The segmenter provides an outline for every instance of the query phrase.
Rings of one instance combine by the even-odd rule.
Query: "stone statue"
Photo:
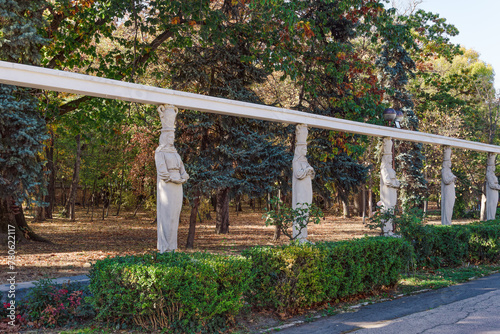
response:
[[[455,201],[455,184],[456,176],[452,173],[451,168],[451,147],[444,147],[444,157],[442,167],[442,175],[441,198],[441,219],[442,225],[451,225],[454,205]]]
[[[397,203],[397,190],[400,186],[400,183],[396,176],[396,173],[392,166],[392,140],[388,137],[383,137],[383,153],[380,174],[380,200],[382,203],[382,210],[387,211],[395,208]],[[383,229],[384,235],[393,235],[393,228],[392,221],[390,220],[385,223],[385,225]]]
[[[496,211],[498,202],[498,190],[500,190],[500,186],[498,182],[498,179],[495,174],[495,164],[496,154],[490,153],[487,160],[486,177],[482,199],[481,212],[481,220],[491,220],[495,219],[496,215]]]
[[[186,172],[182,161],[174,146],[175,117],[178,111],[176,107],[168,105],[163,105],[158,107],[158,111],[162,122],[162,132],[160,136],[159,145],[155,152],[155,159],[157,171],[157,247],[160,253],[167,251],[174,251],[177,247],[177,234],[179,221],[183,200],[183,191],[182,184],[186,182],[189,176]]]
[[[315,176],[314,169],[309,164],[306,157],[307,151],[307,141],[308,129],[306,124],[298,124],[296,127],[296,139],[295,152],[293,160],[292,199],[292,208],[295,209],[304,203],[311,204],[313,195],[312,188],[312,180]],[[303,228],[300,232],[300,228],[294,224],[293,229],[293,237],[302,242],[306,241],[307,235],[307,228]]]

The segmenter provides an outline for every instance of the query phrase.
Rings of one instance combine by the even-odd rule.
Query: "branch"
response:
[[[51,59],[47,65],[48,68],[54,68],[57,64],[57,62],[61,62],[65,59],[65,54],[64,50],[66,49],[63,49],[55,56]],[[75,40],[76,44],[78,45],[82,43],[84,39],[88,37],[88,35],[84,34],[83,33],[80,37]],[[96,21],[93,26],[98,27],[102,25],[107,22],[107,21],[101,18]],[[75,29],[77,26],[77,24],[75,24]]]
[[[165,31],[155,38],[149,45],[150,50],[146,53],[137,58],[135,61],[130,63],[129,67],[140,65],[145,63],[149,59],[150,59],[154,52],[158,49],[160,45],[168,39],[173,36],[173,31]],[[91,100],[93,97],[88,96],[84,96],[77,99],[71,101],[64,104],[59,107],[59,116],[66,114],[75,110],[79,107],[81,103]],[[126,74],[121,74],[116,80],[120,80],[124,78]]]

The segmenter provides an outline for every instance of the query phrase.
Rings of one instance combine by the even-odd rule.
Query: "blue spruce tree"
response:
[[[39,115],[35,91],[8,85],[0,85],[0,223],[1,233],[5,233],[15,227],[16,234],[19,241],[25,238],[40,241],[44,240],[31,231],[26,223],[22,209],[22,203],[31,200],[33,194],[44,190],[42,164],[38,156],[43,148],[43,142],[47,139],[45,122]],[[35,65],[40,61],[40,47],[45,41],[37,31],[43,24],[41,2],[5,0],[0,0],[0,60]]]

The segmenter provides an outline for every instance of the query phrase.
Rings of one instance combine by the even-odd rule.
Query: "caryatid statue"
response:
[[[447,146],[444,149],[444,155],[441,174],[442,174],[441,195],[441,219],[442,225],[451,225],[454,205],[455,201],[455,184],[456,176],[452,173],[451,168],[451,154],[452,152],[451,147]]]
[[[397,190],[400,186],[400,183],[396,176],[396,173],[392,166],[393,157],[392,156],[392,147],[393,143],[390,137],[383,137],[383,153],[380,172],[380,200],[382,203],[382,210],[387,211],[395,208],[397,203]],[[383,228],[384,235],[393,235],[393,227],[392,220],[388,220]]]
[[[312,180],[315,176],[314,169],[309,164],[306,157],[307,151],[307,141],[308,129],[306,124],[298,124],[296,127],[296,139],[295,150],[292,169],[293,173],[292,186],[292,208],[295,209],[304,204],[311,204],[313,196],[312,185]],[[301,242],[306,241],[307,235],[307,227],[300,229],[299,225],[294,223],[293,228],[293,237]]]
[[[481,212],[481,220],[491,220],[495,219],[496,215],[496,211],[498,202],[498,190],[500,190],[500,186],[498,182],[498,179],[495,174],[495,167],[496,154],[492,153],[489,153],[487,161],[486,177],[482,199]]]
[[[157,108],[162,124],[162,128],[158,147],[155,151],[155,159],[157,171],[157,247],[160,253],[177,249],[177,234],[180,216],[183,200],[183,191],[182,184],[186,182],[189,176],[186,172],[182,161],[174,146],[175,132],[175,120],[178,110],[175,106],[169,105],[162,105]]]

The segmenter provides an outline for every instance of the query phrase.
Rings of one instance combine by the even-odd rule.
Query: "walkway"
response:
[[[435,333],[466,334],[477,333],[500,334],[500,272],[493,275],[466,283],[412,296],[403,297],[395,300],[366,306],[353,313],[345,313],[321,319],[314,322],[295,327],[280,330],[279,333],[294,334],[300,334],[313,333],[317,334],[352,333],[360,333],[408,334]]]

